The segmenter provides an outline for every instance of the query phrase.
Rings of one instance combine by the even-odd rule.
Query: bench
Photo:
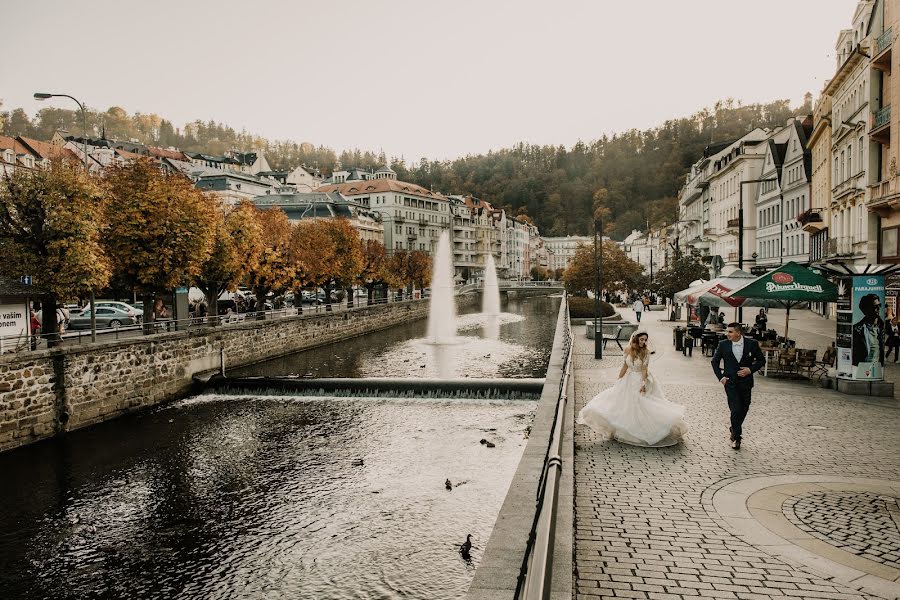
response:
[[[628,324],[624,325],[617,325],[614,331],[610,333],[602,332],[602,343],[604,350],[608,341],[614,341],[624,353],[624,349],[621,342],[624,341],[630,341],[631,337],[638,329],[638,325],[634,324]]]

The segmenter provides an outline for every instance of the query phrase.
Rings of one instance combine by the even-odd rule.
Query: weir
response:
[[[281,395],[344,397],[437,398],[448,399],[453,398],[519,400],[537,400],[541,395],[544,384],[544,378],[435,379],[383,378],[319,378],[281,377],[244,377],[232,378],[216,376],[209,380],[206,390],[213,390],[219,393]]]

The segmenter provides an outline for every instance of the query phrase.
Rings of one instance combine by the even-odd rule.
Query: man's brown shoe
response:
[[[735,450],[739,450],[741,445],[741,441],[739,440],[732,440],[731,444],[731,448]]]

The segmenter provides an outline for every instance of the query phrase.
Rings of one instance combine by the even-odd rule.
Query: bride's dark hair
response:
[[[636,359],[646,360],[649,355],[649,334],[645,331],[641,331],[633,334],[628,345],[626,346],[625,351],[626,356],[631,356]],[[646,337],[648,343],[642,347],[638,343],[640,337]]]

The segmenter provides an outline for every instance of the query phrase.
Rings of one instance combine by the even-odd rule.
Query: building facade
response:
[[[392,171],[377,179],[353,179],[338,183],[320,186],[317,191],[322,193],[337,192],[380,215],[384,229],[384,243],[387,252],[417,250],[434,254],[441,233],[451,228],[452,215],[449,198],[417,185],[396,180],[396,175]]]
[[[384,231],[378,215],[365,206],[349,199],[336,192],[323,193],[313,192],[309,193],[288,193],[261,195],[253,198],[253,203],[260,209],[278,208],[284,211],[291,222],[307,220],[346,218],[357,233],[362,241],[372,240],[384,243]]]
[[[836,45],[837,71],[822,92],[832,98],[832,149],[831,156],[832,176],[830,234],[826,249],[826,259],[861,267],[877,261],[878,222],[875,213],[870,213],[867,206],[867,187],[870,157],[868,129],[870,121],[871,78],[868,58],[872,41],[869,29],[875,0],[862,0],[856,5],[851,28],[840,32]]]
[[[895,56],[892,49],[894,32],[900,33],[900,0],[877,0],[873,10],[871,32],[872,43],[869,75],[872,83],[872,103],[869,136],[871,143],[868,210],[879,222],[879,233],[877,257],[879,263],[900,263],[900,183],[897,172],[900,117],[900,111],[892,111],[892,98],[900,98],[900,78],[894,78],[893,73],[900,65],[900,54]]]
[[[564,237],[548,237],[544,238],[545,245],[549,253],[549,267],[551,271],[565,270],[574,258],[578,248],[583,245],[588,245],[593,243],[593,236],[566,236]]]

